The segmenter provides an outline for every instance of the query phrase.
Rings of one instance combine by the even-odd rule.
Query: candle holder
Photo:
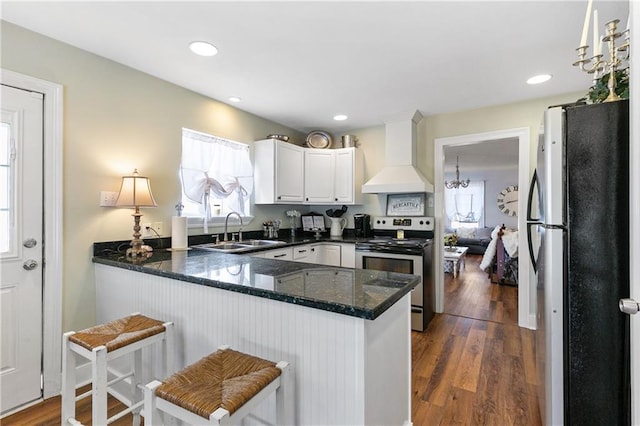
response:
[[[616,19],[605,23],[606,34],[601,40],[607,43],[609,58],[605,59],[603,54],[597,51],[598,47],[594,45],[594,56],[587,58],[588,45],[581,46],[576,49],[578,56],[578,60],[572,64],[578,67],[589,74],[593,74],[594,85],[600,79],[608,74],[608,83],[607,81],[608,95],[603,102],[610,102],[622,99],[616,93],[617,81],[616,72],[624,62],[628,62],[630,55],[630,41],[629,28],[621,33],[617,31],[617,25],[620,21]],[[624,37],[624,43],[620,46],[616,47],[616,40],[621,37]]]

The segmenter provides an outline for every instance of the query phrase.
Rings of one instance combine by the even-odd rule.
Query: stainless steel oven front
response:
[[[418,275],[422,277],[422,282],[415,287],[411,293],[411,319],[412,329],[418,331],[424,331],[428,323],[434,315],[433,311],[432,302],[430,280],[431,245],[429,244],[420,255],[380,252],[373,250],[358,250],[356,247],[356,268],[365,269],[369,269]]]

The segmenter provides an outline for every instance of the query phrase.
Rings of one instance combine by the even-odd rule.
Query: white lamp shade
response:
[[[123,176],[120,190],[118,198],[116,202],[116,206],[123,207],[156,207],[157,204],[152,194],[148,177],[139,176],[136,170],[132,176]]]

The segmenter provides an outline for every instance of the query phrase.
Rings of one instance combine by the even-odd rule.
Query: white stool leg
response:
[[[142,378],[142,349],[139,349],[133,352],[133,361],[131,383],[131,404],[134,405],[142,400],[141,390],[137,387],[143,383]],[[136,408],[132,413],[133,417],[132,424],[134,426],[140,426],[140,412],[141,408]]]
[[[276,409],[277,425],[294,425],[294,391],[293,378],[289,364],[283,361],[281,361],[275,365],[281,370],[280,381],[280,385],[276,391]]]
[[[100,346],[93,349],[92,354],[93,355],[92,366],[92,424],[97,425],[107,425],[107,362],[106,360],[107,350],[105,346]]]
[[[144,406],[145,426],[161,425],[162,424],[159,412],[156,405],[156,398],[155,391],[157,387],[161,385],[161,382],[154,380],[145,386],[144,391]]]
[[[223,408],[218,408],[209,416],[209,425],[225,425],[230,424],[229,418],[231,417],[229,411]]]
[[[165,338],[162,343],[162,354],[164,358],[165,362],[165,366],[164,377],[168,377],[175,373],[175,368],[174,355],[175,351],[174,342],[175,338],[174,333],[174,326],[173,322],[164,323],[165,329]]]
[[[75,398],[76,394],[75,390],[76,384],[76,370],[75,355],[70,347],[69,337],[76,333],[72,331],[65,333],[64,332],[62,346],[62,384],[61,391],[62,395],[61,408],[61,424],[64,425],[68,424],[69,419],[75,418]]]

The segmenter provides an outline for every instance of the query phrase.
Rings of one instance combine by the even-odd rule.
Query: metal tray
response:
[[[329,148],[332,144],[332,138],[327,132],[321,131],[312,131],[307,135],[306,139],[306,143],[308,147],[320,149],[325,149]]]

